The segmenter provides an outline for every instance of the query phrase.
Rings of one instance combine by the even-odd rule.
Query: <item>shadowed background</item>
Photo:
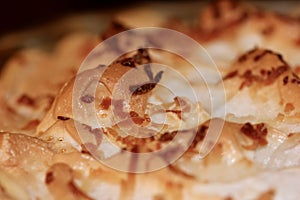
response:
[[[164,0],[151,0],[153,1],[139,0],[116,1],[110,0],[66,0],[62,1],[54,0],[28,0],[24,1],[12,0],[1,1],[0,16],[0,68],[7,57],[20,48],[36,46],[42,45],[45,46],[53,44],[57,39],[66,34],[73,31],[81,30],[99,33],[106,27],[114,13],[127,8],[150,4],[155,5],[153,9],[158,9],[162,12],[172,12],[177,15],[195,15],[200,12],[202,6],[207,4],[210,0],[199,1],[185,0],[174,0],[170,1]],[[266,0],[262,1],[256,0],[248,0],[257,5],[280,11],[298,10],[295,6],[295,1],[276,1]]]

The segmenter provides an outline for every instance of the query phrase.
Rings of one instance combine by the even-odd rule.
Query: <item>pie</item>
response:
[[[240,199],[266,200],[277,199],[299,199],[300,158],[299,154],[300,128],[300,59],[298,55],[300,48],[300,22],[296,17],[256,7],[248,3],[225,0],[220,0],[207,5],[191,23],[147,8],[138,8],[118,13],[104,32],[99,35],[83,32],[69,34],[57,42],[54,49],[47,52],[41,49],[29,48],[17,52],[5,62],[0,78],[0,199],[99,199],[103,200],[132,199],[166,200],[181,199],[233,200]],[[141,41],[146,42],[168,41],[175,32],[184,34],[203,47],[205,54],[197,49],[178,40],[174,44],[160,45],[161,49],[140,47],[132,51],[125,51]],[[134,36],[134,40],[119,39],[125,31],[131,31],[144,26],[156,26],[171,31],[169,35],[162,35],[154,41],[145,36]],[[197,60],[196,67],[185,58],[170,51],[163,51],[164,48],[176,48],[180,46],[189,58]],[[97,45],[118,36],[117,42],[102,52],[95,51]],[[92,62],[102,55],[105,61],[109,61],[112,52],[126,52],[107,64]]]

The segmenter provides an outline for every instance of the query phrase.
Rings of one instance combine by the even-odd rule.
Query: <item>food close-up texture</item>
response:
[[[39,41],[39,45],[27,45],[17,48],[0,58],[0,200],[93,200],[280,200],[300,200],[300,8],[298,1],[289,2],[289,9],[273,9],[285,5],[282,1],[248,1],[218,0],[204,3],[167,2],[142,4],[124,9],[118,9],[109,15],[95,15],[101,28],[92,30],[86,25],[60,33],[47,42]],[[146,27],[157,27],[180,34],[198,44],[200,49],[176,39],[165,45],[163,41],[172,41],[172,34],[151,36],[151,31],[144,35],[136,35],[132,32],[129,39],[117,37],[126,31],[140,30]],[[53,23],[38,30],[45,39],[49,27],[60,29],[71,20],[81,20],[75,17],[61,22]],[[0,38],[1,51],[5,45],[21,40],[20,34],[15,41],[10,35]],[[149,48],[142,46],[132,50],[132,46],[142,43],[146,45],[150,44],[161,48]],[[167,49],[181,49],[188,59]],[[100,44],[107,44],[105,51],[94,51]],[[126,52],[111,60],[113,52]],[[151,154],[145,161],[138,155]],[[109,64],[95,62],[100,58]],[[210,137],[215,137],[213,143],[205,139]],[[210,150],[202,156],[203,147]],[[115,37],[114,43],[106,43]],[[158,63],[160,68],[151,64]]]

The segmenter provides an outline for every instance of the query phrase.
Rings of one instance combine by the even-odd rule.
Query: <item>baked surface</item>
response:
[[[247,3],[222,0],[210,4],[201,12],[193,25],[188,25],[179,19],[172,19],[168,16],[144,9],[132,10],[118,14],[107,30],[99,35],[84,33],[70,34],[59,41],[51,52],[46,52],[40,49],[25,49],[12,56],[5,64],[0,80],[0,199],[148,199],[161,200],[184,199],[210,199],[214,200],[243,199],[299,199],[298,187],[300,172],[299,142],[300,120],[300,80],[299,76],[300,24],[299,20],[293,17],[258,8]],[[91,50],[101,41],[122,31],[147,25],[165,27],[185,33],[204,47],[213,59],[220,73],[220,78],[205,66],[205,62],[199,62],[207,76],[205,82],[197,80],[189,63],[179,56],[157,50],[142,48],[121,56],[110,64],[97,82],[97,89],[94,96],[87,93],[88,87],[82,83],[83,92],[77,95],[73,89],[78,77],[87,79],[102,71],[103,65],[82,72],[75,76],[81,64]],[[122,152],[145,153],[154,152],[148,164],[169,163],[161,169],[141,174],[121,172],[98,161],[95,155],[107,156],[100,147],[105,142],[104,137],[122,150],[109,152],[108,159],[119,160],[122,169],[138,169],[138,162],[130,157],[121,157]],[[151,63],[162,63],[179,71],[202,95],[199,96],[200,102],[193,102],[188,96],[177,96],[170,98],[161,98],[164,92],[158,84],[167,83],[177,89],[179,94],[183,94],[187,89],[185,85],[176,84],[173,76],[164,71],[149,67]],[[219,138],[211,152],[200,160],[199,155],[212,122],[214,126],[223,125]],[[206,87],[211,87],[217,94],[226,93],[226,102],[215,102],[217,114],[226,108],[226,114],[223,119],[219,117],[211,117]],[[113,96],[114,89],[119,86],[117,82],[133,69],[140,70],[140,74],[135,80],[121,83],[133,93],[127,104],[125,101],[126,93],[119,92],[115,100]],[[97,127],[87,108],[91,103],[95,104],[96,118],[101,125]],[[143,127],[144,139],[125,132],[140,133],[133,127]],[[172,150],[168,154],[154,153],[169,145]],[[74,112],[74,98],[82,110],[79,115]],[[165,115],[165,122],[150,115]],[[139,80],[149,80],[145,85],[139,85]],[[80,131],[90,136],[83,139]],[[127,48],[121,42],[118,48]],[[183,154],[179,156],[178,150],[183,149]],[[188,140],[186,144],[182,145],[181,140]],[[177,134],[183,137],[175,140]],[[151,99],[158,103],[159,108]]]

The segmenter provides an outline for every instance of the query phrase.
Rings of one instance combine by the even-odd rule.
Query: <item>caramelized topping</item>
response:
[[[243,89],[244,86],[248,86],[247,87],[251,86],[253,82],[261,80],[260,79],[260,77],[256,75],[254,75],[253,76],[252,71],[248,70],[247,71],[246,70],[242,76],[241,77],[246,81],[242,82],[242,83],[239,88],[239,89]]]
[[[279,76],[288,70],[288,66],[280,66],[275,69],[271,68],[273,69],[271,71],[267,71],[267,77],[265,81],[266,84],[270,84],[274,82]]]
[[[133,58],[126,58],[122,60],[121,59],[121,63],[123,66],[135,68],[136,66]]]
[[[293,104],[292,103],[288,103],[285,105],[284,112],[287,113],[288,113],[294,110],[295,108]]]
[[[234,65],[232,71],[225,75],[223,79],[225,81],[229,79],[236,78],[241,81],[239,88],[240,90],[245,87],[249,87],[256,83],[260,84],[269,85],[274,83],[281,75],[290,70],[290,68],[286,62],[285,62],[280,54],[275,53],[270,50],[266,50],[255,48],[250,51],[239,57],[237,61]],[[286,77],[282,80],[283,84],[287,84],[289,80],[289,77]]]
[[[27,95],[25,94],[24,94],[18,98],[17,103],[22,104],[28,106],[33,106],[31,107],[35,106],[35,100]]]
[[[60,120],[65,121],[71,119],[69,117],[59,116],[57,116],[57,119]]]
[[[46,174],[45,183],[47,184],[51,184],[49,183],[53,182],[54,178],[53,172],[49,172]]]
[[[286,85],[288,83],[289,79],[288,75],[287,77],[286,75],[283,80],[283,85]]]
[[[294,73],[292,73],[292,77],[291,82],[294,83],[300,84],[300,78],[298,77],[299,76]]]
[[[136,63],[140,65],[143,64],[150,63],[151,61],[151,59],[147,50],[148,49],[146,49],[140,48],[142,49],[138,49],[138,51],[136,55],[135,54],[133,58]]]
[[[102,101],[100,105],[100,108],[106,110],[108,110],[111,104],[111,98],[109,97],[105,97]]]
[[[138,113],[134,112],[135,111],[131,111],[130,110],[129,115],[131,119],[135,124],[139,124],[139,125],[143,124],[143,123],[146,119],[139,116]]]
[[[260,54],[255,56],[253,59],[256,63],[257,62],[263,57],[267,54],[269,53],[273,53],[273,52],[269,50],[266,50],[264,51]]]
[[[189,148],[191,150],[195,148],[199,142],[200,142],[205,138],[208,127],[209,126],[203,125],[202,125],[198,127],[196,135],[192,143]]]
[[[268,141],[267,143],[266,137],[268,132],[267,128],[266,128],[264,123],[261,123],[253,126],[252,124],[248,123],[245,124],[240,128],[241,132],[249,138],[251,138],[254,142],[256,144],[259,146],[263,146],[267,145]]]
[[[173,139],[176,135],[178,132],[179,131],[174,131],[172,132],[167,132],[161,135],[161,138],[160,136],[159,141],[164,142],[170,141],[173,140]]]
[[[137,72],[140,73],[140,77],[136,77],[137,79],[142,80],[148,77],[150,81],[143,82],[139,82],[135,80],[132,84],[128,83],[128,82],[124,85],[127,91],[119,91],[124,93],[124,98],[130,97],[130,101],[125,103],[129,103],[130,109],[131,110],[137,113],[142,117],[145,113],[146,105],[150,96],[149,92],[153,90],[158,82],[161,80],[163,72],[158,72],[155,77],[150,69],[150,65],[148,64],[151,60],[147,49],[140,49],[136,52],[132,52],[129,54],[123,56],[116,61],[109,65],[100,78],[100,82],[103,83],[112,94],[116,85],[128,71],[134,70],[139,67],[143,67],[144,71],[138,69]],[[121,101],[119,96],[117,100],[111,99],[111,103],[114,107],[115,114],[121,118],[125,118],[129,115],[123,111],[123,103],[114,101]],[[109,108],[109,99],[108,101],[102,102],[102,108]],[[147,75],[147,77],[144,76]]]
[[[163,71],[158,72],[154,78],[151,70],[148,64],[147,66],[146,64],[145,68],[144,68],[151,82],[139,85],[134,85],[129,87],[129,89],[133,96],[134,95],[142,95],[147,93],[154,89],[157,83],[161,80],[163,73]]]
[[[111,128],[107,128],[107,131],[103,131],[112,141],[118,145],[124,150],[137,153],[152,152],[161,149],[161,147],[164,143],[168,143],[172,141],[175,137],[178,132],[179,134],[179,131],[175,131],[162,133],[159,133],[155,135],[150,135],[147,137],[143,138],[139,138],[134,136],[128,135],[124,137],[120,136],[118,132],[115,130]]]
[[[288,70],[288,66],[280,66],[276,69],[272,68],[271,71],[266,71],[262,70],[261,72],[262,76],[254,75],[251,70],[247,70],[241,77],[246,80],[240,85],[240,89],[243,89],[244,86],[250,87],[254,82],[259,82],[263,83],[267,85],[271,84],[282,74],[286,71]],[[287,81],[286,79],[285,81]]]
[[[299,85],[300,83],[300,78],[294,73],[292,73],[288,75],[283,78],[282,81],[283,85],[287,85],[289,83],[295,84]]]
[[[238,71],[236,70],[234,71],[233,71],[227,74],[223,79],[224,80],[230,79],[238,75]]]
[[[145,83],[147,84],[138,85],[130,86],[129,89],[133,96],[134,95],[142,95],[147,93],[154,89],[156,85],[156,83]]]
[[[258,50],[255,48],[251,50],[242,55],[238,58],[238,62],[243,62],[247,60],[248,59],[248,55],[249,56]]]

